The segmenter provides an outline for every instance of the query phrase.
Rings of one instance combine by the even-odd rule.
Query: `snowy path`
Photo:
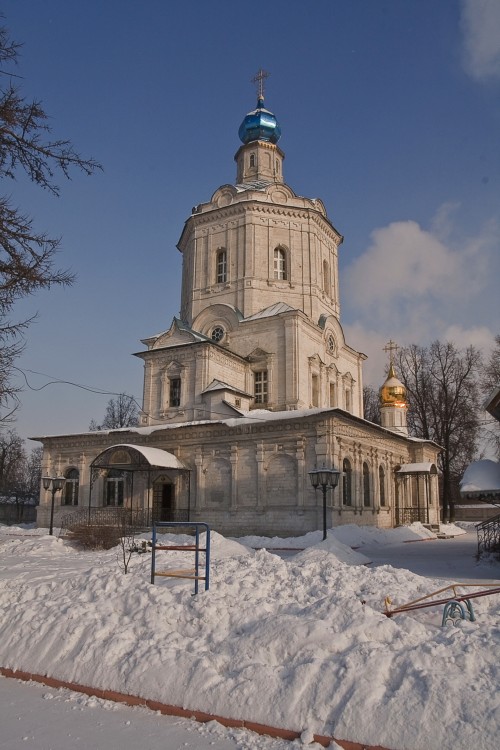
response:
[[[372,560],[372,567],[383,565],[390,565],[395,568],[408,570],[421,576],[436,578],[442,578],[449,581],[470,582],[480,581],[487,582],[500,582],[500,564],[496,562],[478,562],[475,557],[477,550],[477,536],[475,531],[454,538],[427,540],[420,542],[385,545],[373,544],[366,544],[359,550]]]
[[[244,730],[228,730],[214,722],[206,725],[159,715],[144,709],[131,708],[64,690],[56,690],[32,683],[23,683],[17,680],[0,677],[0,695],[1,717],[0,750],[131,750],[136,747],[142,750],[233,750],[292,750],[303,745],[299,742],[293,743],[258,736]]]

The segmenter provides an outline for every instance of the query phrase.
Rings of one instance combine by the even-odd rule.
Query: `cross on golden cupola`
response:
[[[387,378],[379,392],[381,406],[407,407],[407,392],[405,387],[401,381],[397,378],[394,366],[394,355],[399,348],[395,342],[391,339],[386,345],[383,350],[389,354],[389,369]]]

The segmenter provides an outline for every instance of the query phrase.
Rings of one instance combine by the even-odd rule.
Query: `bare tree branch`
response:
[[[0,195],[0,423],[14,416],[18,389],[11,384],[12,364],[23,348],[20,336],[32,320],[12,321],[9,316],[17,301],[42,289],[49,289],[54,285],[67,285],[73,282],[74,276],[69,270],[59,270],[54,267],[55,258],[60,246],[60,241],[34,229],[30,218],[12,205],[8,198]],[[20,45],[10,39],[6,28],[0,25],[0,147],[0,177],[14,180],[19,173],[25,173],[31,181],[57,196],[60,190],[55,180],[56,171],[69,180],[73,169],[89,175],[102,167],[92,158],[83,158],[68,140],[50,138],[51,127],[40,100],[26,101],[19,89],[11,80],[19,77],[5,68],[17,64]],[[7,83],[1,85],[5,77]]]
[[[411,434],[434,441],[444,448],[439,460],[442,477],[443,521],[454,520],[454,506],[455,488],[466,466],[477,456],[480,433],[480,401],[479,378],[482,362],[480,351],[471,346],[460,351],[450,342],[434,341],[429,348],[412,345],[399,351],[398,362],[402,380],[407,389],[409,404],[408,423]]]
[[[138,425],[138,408],[134,398],[122,392],[116,399],[109,399],[104,418],[101,424],[96,423],[93,419],[89,426],[89,431],[94,431],[110,429],[116,429]]]

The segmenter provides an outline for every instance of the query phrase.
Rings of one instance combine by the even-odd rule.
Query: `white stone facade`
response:
[[[363,420],[362,363],[365,357],[346,344],[340,321],[338,249],[343,239],[328,218],[321,200],[302,198],[283,182],[283,153],[275,144],[258,141],[244,144],[236,154],[237,184],[218,187],[209,202],[197,205],[186,222],[178,246],[183,258],[181,314],[164,333],[143,340],[146,349],[135,354],[144,361],[143,408],[138,428],[123,431],[40,438],[44,445],[44,473],[78,476],[78,507],[119,506],[150,509],[163,507],[162,515],[189,514],[190,519],[204,521],[223,533],[300,534],[319,527],[323,498],[310,485],[308,471],[318,466],[337,466],[342,472],[339,488],[329,494],[329,524],[356,523],[389,527],[408,519],[439,522],[437,478],[421,486],[421,479],[401,482],[395,472],[402,465],[426,462],[435,464],[438,446],[372,424]],[[91,465],[101,452],[118,443],[160,448],[174,454],[186,469],[179,473],[155,469],[133,475],[101,471],[91,488]],[[42,490],[38,522],[46,525],[51,495]],[[57,504],[56,520],[72,508]],[[63,502],[75,497],[74,491],[63,495]]]
[[[413,509],[413,515],[404,517],[439,523],[437,476],[433,477],[429,497],[422,485],[417,504],[416,488],[396,480],[395,470],[404,464],[435,461],[436,446],[429,442],[404,437],[335,409],[274,414],[272,419],[255,417],[152,428],[139,428],[102,433],[44,438],[44,472],[65,475],[74,467],[80,471],[79,508],[106,506],[106,477],[99,477],[90,495],[90,464],[102,451],[116,444],[146,445],[172,452],[185,466],[190,475],[152,469],[150,477],[139,475],[125,481],[123,503],[125,507],[152,509],[156,483],[171,485],[174,509],[189,511],[191,520],[208,522],[218,531],[231,534],[298,535],[321,527],[322,492],[314,493],[307,472],[316,466],[336,466],[344,470],[337,489],[328,492],[328,525],[353,523],[390,528],[403,519],[403,509]],[[50,494],[42,492],[42,502],[39,512],[39,524],[47,526]],[[75,509],[57,505],[56,525],[61,516]]]

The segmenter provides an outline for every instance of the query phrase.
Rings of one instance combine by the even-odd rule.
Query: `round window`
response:
[[[223,328],[220,326],[216,326],[212,331],[211,336],[212,340],[216,342],[220,342],[223,338],[225,333]]]
[[[328,351],[331,355],[335,353],[335,340],[332,334],[329,334],[327,340],[327,347]]]

